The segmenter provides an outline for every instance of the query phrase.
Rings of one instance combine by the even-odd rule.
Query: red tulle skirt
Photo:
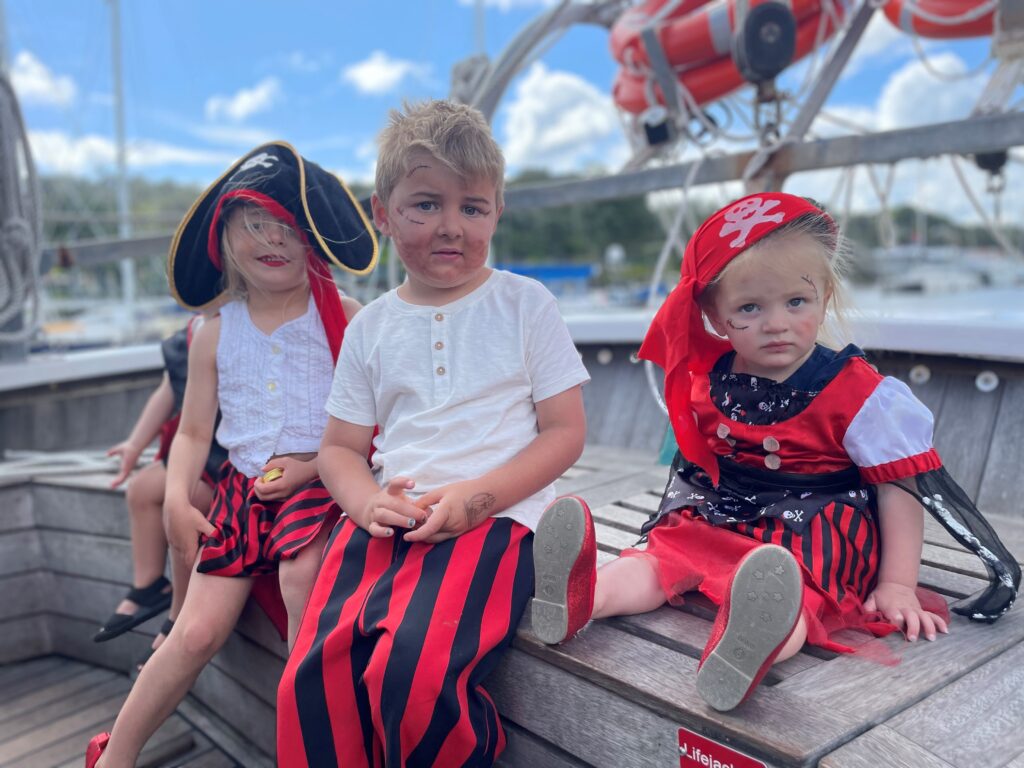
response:
[[[689,509],[673,512],[649,533],[647,549],[624,549],[622,557],[646,557],[653,565],[669,602],[678,606],[686,592],[698,591],[718,606],[722,604],[735,568],[746,553],[766,542],[787,548],[802,566],[804,586],[802,613],[807,627],[807,642],[834,652],[867,654],[886,664],[898,661],[887,648],[865,642],[871,637],[883,637],[899,629],[876,612],[866,612],[862,604],[875,584],[880,551],[877,525],[872,515],[841,504],[832,504],[813,518],[800,536],[773,517],[731,526],[715,527]],[[948,621],[948,608],[943,597],[920,587],[917,592],[923,607]],[[859,631],[864,643],[848,630]]]

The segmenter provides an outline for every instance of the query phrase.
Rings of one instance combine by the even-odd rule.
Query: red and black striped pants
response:
[[[293,650],[281,680],[278,697],[278,763],[284,768],[295,766],[391,766],[490,766],[504,748],[505,738],[494,703],[480,684],[510,644],[533,589],[532,532],[509,518],[494,518],[461,536],[434,545],[405,542],[402,537],[374,538],[345,518],[333,532]]]

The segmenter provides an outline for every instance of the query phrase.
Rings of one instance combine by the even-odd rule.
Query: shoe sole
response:
[[[696,681],[698,692],[706,702],[716,710],[727,711],[736,707],[746,696],[765,662],[788,637],[799,617],[803,586],[799,566],[789,551],[774,545],[765,545],[757,549],[742,562],[732,581],[726,629],[715,648],[700,667]]]
[[[568,629],[568,607],[567,602],[569,575],[583,547],[586,529],[586,510],[579,500],[567,497],[555,501],[543,514],[536,529],[533,545],[535,576],[535,596],[531,603],[531,618],[533,634],[544,644],[556,644],[565,640]]]

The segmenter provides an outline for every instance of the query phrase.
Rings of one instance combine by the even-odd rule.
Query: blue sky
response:
[[[121,8],[126,122],[131,173],[152,177],[206,183],[251,146],[270,139],[285,138],[310,158],[354,181],[372,179],[375,134],[401,100],[447,96],[452,65],[478,51],[476,13],[472,0],[314,2],[303,0],[284,3],[226,0],[123,0]],[[109,3],[102,0],[5,0],[7,58],[26,119],[37,164],[44,171],[93,176],[112,172],[114,127]],[[493,123],[513,173],[531,165],[556,171],[609,169],[628,158],[630,150],[609,93],[618,66],[609,52],[607,31],[597,27],[576,27],[524,70],[505,94]],[[873,130],[964,117],[971,109],[986,73],[945,84],[929,75],[908,39],[877,15],[851,66],[828,102],[829,113]],[[899,167],[888,197],[895,202],[917,200],[962,219],[976,218],[964,199],[951,201],[949,164],[914,164]],[[539,0],[490,0],[484,12],[485,52],[493,58],[550,3]],[[988,39],[925,44],[932,67],[951,73],[969,73],[987,60]],[[839,182],[835,173],[807,175],[802,188],[826,199]],[[865,174],[852,195],[854,208],[877,208],[877,193]],[[807,65],[796,65],[783,84],[797,88]],[[1003,206],[1006,218],[1020,219],[1022,205],[1010,199]],[[985,179],[966,169],[980,194]],[[837,133],[833,124],[818,123],[817,133]],[[1011,168],[1010,182],[1017,180],[1019,163]]]

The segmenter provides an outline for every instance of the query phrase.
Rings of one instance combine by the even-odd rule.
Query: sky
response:
[[[252,146],[274,139],[288,140],[304,155],[351,181],[372,181],[376,138],[390,111],[406,101],[447,96],[452,65],[482,51],[494,60],[527,25],[553,4],[548,0],[365,0],[273,3],[266,0],[124,0],[120,3],[125,121],[130,174],[206,185]],[[4,53],[28,128],[34,158],[41,172],[97,177],[115,171],[115,123],[110,0],[1,0],[5,25]],[[531,61],[506,90],[493,121],[495,135],[505,151],[511,176],[527,168],[594,173],[615,171],[632,153],[610,93],[618,67],[609,50],[607,29],[596,26],[577,26]],[[815,122],[816,135],[848,133],[852,124],[867,130],[885,130],[967,116],[992,70],[989,39],[922,42],[923,61],[911,38],[892,28],[878,12],[825,107],[834,120]],[[789,180],[785,189],[862,211],[878,210],[880,196],[890,203],[912,203],[968,223],[980,220],[947,160],[899,164],[895,170],[858,171],[851,181],[834,172],[804,173]],[[985,213],[993,215],[993,198],[985,192],[986,178],[968,162],[960,164]],[[1004,194],[1000,203],[1003,222],[1024,223],[1024,196]],[[795,63],[780,80],[783,87],[798,92],[811,64]],[[1006,170],[1008,193],[1024,179],[1024,164],[1015,157]],[[739,190],[728,186],[704,193],[725,198]],[[695,156],[692,148],[679,152],[683,159]],[[956,78],[938,80],[931,71]]]

